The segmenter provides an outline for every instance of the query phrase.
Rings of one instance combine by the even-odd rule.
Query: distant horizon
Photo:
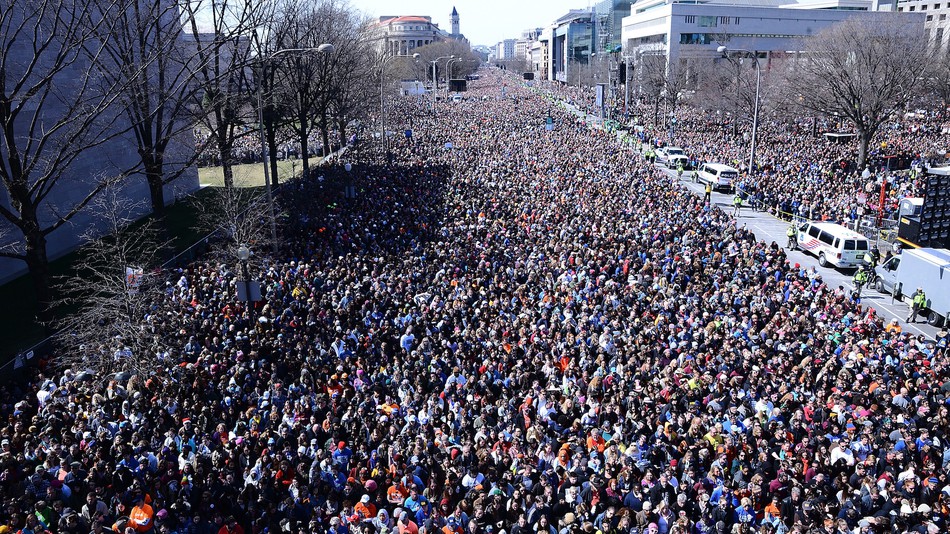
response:
[[[458,10],[460,22],[460,31],[472,46],[482,45],[490,47],[505,39],[518,39],[525,30],[545,27],[572,9],[588,8],[588,3],[581,0],[551,0],[540,5],[533,5],[529,3],[516,3],[499,0],[450,0],[446,2],[433,2],[429,0],[404,0],[396,6],[391,1],[377,0],[351,0],[351,5],[376,21],[382,16],[427,16],[443,30],[451,31],[450,15],[454,6]]]

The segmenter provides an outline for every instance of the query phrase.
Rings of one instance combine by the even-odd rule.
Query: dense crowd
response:
[[[389,159],[356,149],[350,173],[331,168],[284,188],[280,199],[288,216],[282,256],[259,259],[252,268],[265,298],[248,310],[236,296],[236,266],[200,260],[170,277],[166,300],[148,312],[168,349],[156,357],[154,374],[99,377],[81,371],[51,371],[1,391],[0,534],[85,534],[112,530],[121,534],[366,533],[576,533],[694,534],[719,532],[932,533],[948,531],[950,424],[945,331],[936,341],[908,334],[824,282],[819,272],[790,263],[778,244],[758,241],[750,231],[649,165],[608,133],[590,129],[561,108],[493,70],[472,85],[465,102],[437,102],[434,114],[410,101],[395,102],[389,117],[413,123],[413,138],[395,143]],[[356,182],[356,199],[343,199],[341,180]]]
[[[930,166],[944,165],[946,152],[950,147],[944,140],[950,125],[945,114],[928,112],[908,113],[882,125],[869,150],[867,165],[861,169],[856,166],[857,141],[853,138],[829,139],[822,134],[852,131],[846,123],[806,117],[792,122],[785,116],[764,112],[758,128],[755,173],[748,175],[751,124],[746,120],[736,125],[687,101],[676,108],[675,123],[662,111],[656,118],[653,103],[634,94],[629,100],[630,108],[624,111],[622,96],[614,95],[611,116],[621,122],[641,127],[640,139],[654,146],[678,146],[685,149],[695,166],[705,162],[723,163],[736,167],[742,175],[737,185],[752,204],[786,218],[797,217],[850,223],[864,216],[877,218],[882,180],[889,183],[883,214],[893,220],[901,198],[923,196],[922,170]],[[538,81],[538,89],[595,116],[600,114],[591,90]]]

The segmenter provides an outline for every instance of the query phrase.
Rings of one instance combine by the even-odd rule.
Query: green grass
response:
[[[234,182],[236,187],[258,187],[265,185],[264,170],[262,163],[238,165],[233,167]],[[224,187],[224,176],[222,167],[217,167],[207,167],[199,169],[199,181],[202,185]],[[294,160],[287,160],[277,161],[279,183],[289,180],[294,172],[300,173],[302,169],[302,161],[298,159]],[[320,158],[310,158],[310,165],[319,164]]]

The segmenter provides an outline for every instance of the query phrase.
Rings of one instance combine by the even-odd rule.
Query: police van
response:
[[[858,267],[863,263],[863,259],[870,249],[870,243],[865,237],[843,226],[831,223],[807,222],[800,226],[797,243],[798,248],[817,256],[819,264],[823,267],[832,266],[842,268]]]
[[[699,169],[697,175],[699,181],[710,184],[715,189],[723,189],[730,190],[733,186],[733,182],[738,176],[738,170],[732,167],[726,165],[715,163],[705,163]]]

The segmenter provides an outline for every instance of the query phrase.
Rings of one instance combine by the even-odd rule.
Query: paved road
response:
[[[862,304],[873,307],[887,322],[896,317],[901,325],[903,331],[924,335],[929,339],[934,339],[939,328],[931,326],[922,321],[912,324],[904,322],[909,313],[909,307],[906,303],[894,300],[891,295],[880,293],[873,289],[865,288],[862,297]],[[788,223],[777,218],[766,212],[755,212],[751,208],[743,207],[737,220],[738,224],[747,226],[760,239],[770,243],[774,241],[784,248],[787,241],[786,231]],[[854,287],[851,282],[854,270],[840,270],[833,268],[822,268],[815,257],[798,250],[786,251],[789,260],[809,268],[815,266],[827,284],[832,287],[842,286],[850,292]],[[733,206],[731,193],[723,193],[713,192],[711,197],[712,203],[731,213]],[[598,117],[586,114],[570,104],[562,102],[563,106],[588,123],[592,127],[597,127],[600,121]],[[684,179],[680,182],[696,195],[704,195],[704,185]],[[676,172],[659,163],[655,166],[675,178]]]
[[[922,334],[933,340],[939,328],[931,326],[922,321],[908,325],[904,320],[908,316],[909,308],[906,303],[896,301],[888,294],[882,294],[873,289],[865,288],[862,293],[862,304],[871,306],[888,321],[894,317],[899,320],[903,330],[917,334]],[[769,243],[774,241],[784,248],[787,241],[786,231],[788,223],[777,218],[766,212],[757,212],[748,207],[743,207],[737,220],[738,224],[745,225],[760,239]],[[851,281],[854,269],[842,270],[820,267],[816,257],[797,250],[786,251],[790,261],[808,267],[816,266],[828,285],[832,287],[843,286],[849,291],[853,289]],[[733,209],[733,194],[713,192],[711,197],[712,203],[731,213]],[[704,185],[684,179],[680,182],[697,195],[704,195]],[[677,173],[657,163],[657,167],[662,169],[673,178]]]

